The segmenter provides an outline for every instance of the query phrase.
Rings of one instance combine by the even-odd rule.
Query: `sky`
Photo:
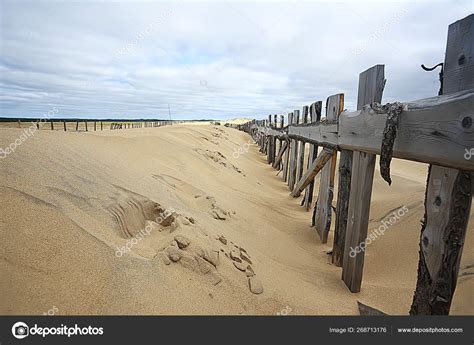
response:
[[[283,115],[319,100],[324,102],[329,95],[345,93],[345,109],[355,110],[359,73],[376,64],[385,64],[386,85],[382,102],[407,101],[436,96],[439,88],[438,71],[426,72],[419,68],[421,64],[432,66],[444,60],[448,25],[474,12],[473,0],[434,1],[305,1],[161,1],[47,1],[1,0],[0,44],[0,117],[15,117],[134,118],[168,118],[170,109],[172,119],[194,119],[267,118],[270,113]]]

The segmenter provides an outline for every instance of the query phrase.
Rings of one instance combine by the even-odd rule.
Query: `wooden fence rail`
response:
[[[313,211],[312,222],[323,244],[327,241],[332,218],[336,157],[339,152],[339,176],[332,261],[337,266],[342,267],[342,279],[351,292],[360,292],[364,262],[364,250],[352,256],[351,251],[366,241],[376,156],[380,154],[380,173],[390,185],[390,162],[392,157],[430,164],[425,202],[425,215],[421,231],[418,278],[410,314],[448,314],[455,288],[474,188],[474,121],[474,14],[450,25],[444,67],[444,89],[442,94],[436,97],[409,102],[380,105],[385,84],[384,65],[377,65],[359,74],[357,111],[344,111],[344,94],[327,97],[325,119],[321,120],[321,101],[303,107],[303,121],[299,121],[299,109],[289,113],[287,126],[277,126],[276,114],[272,125],[271,115],[265,120],[253,120],[236,128],[248,132],[267,156],[267,162],[277,169],[282,169],[282,178],[288,185],[294,198],[306,192],[301,204],[308,210],[312,207],[314,177],[320,172],[320,185]],[[305,149],[309,147],[308,160],[304,161]],[[323,149],[318,156],[318,147]],[[307,120],[308,111],[311,119]]]

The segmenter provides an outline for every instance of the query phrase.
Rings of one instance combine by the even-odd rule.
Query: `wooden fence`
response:
[[[384,65],[377,65],[359,74],[357,111],[344,111],[344,94],[337,94],[327,98],[325,117],[321,120],[322,101],[303,107],[301,119],[299,109],[288,115],[288,125],[284,126],[283,117],[278,124],[277,114],[267,120],[254,120],[237,127],[251,134],[267,157],[267,162],[277,169],[282,170],[282,178],[288,185],[294,198],[305,192],[302,204],[308,211],[312,206],[315,175],[320,174],[320,184],[314,209],[312,222],[322,243],[326,243],[333,218],[333,205],[336,158],[339,153],[337,204],[335,208],[335,229],[331,263],[342,268],[342,279],[351,292],[360,292],[364,262],[364,250],[352,257],[349,252],[367,239],[370,206],[376,155],[380,155],[380,173],[390,185],[390,162],[392,157],[427,163],[429,168],[425,199],[425,214],[421,228],[418,273],[418,277],[410,314],[417,315],[448,314],[455,289],[474,188],[474,101],[474,14],[449,25],[442,89],[440,96],[411,102],[380,105],[385,84]],[[307,163],[305,161],[305,150],[309,150]]]
[[[66,131],[101,131],[108,128],[111,130],[139,128],[150,128],[176,124],[186,122],[184,121],[127,121],[125,122],[109,121],[73,120],[69,120],[40,119],[35,120],[28,120],[28,122],[17,121],[18,124],[18,128],[22,128],[22,124],[26,123],[29,128],[33,122],[39,130],[40,129],[61,130]]]
[[[141,128],[146,128],[159,127],[168,125],[172,125],[174,123],[171,121],[146,121],[142,122],[112,122],[110,125],[110,130],[119,129]]]

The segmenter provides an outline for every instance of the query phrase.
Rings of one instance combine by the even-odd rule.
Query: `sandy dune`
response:
[[[183,124],[165,127],[96,132],[40,131],[16,148],[16,152],[0,160],[1,244],[1,314],[41,314],[56,306],[59,315],[76,314],[342,314],[357,314],[357,300],[391,314],[408,314],[416,279],[419,236],[427,165],[394,160],[392,167],[393,186],[388,186],[376,172],[372,202],[370,229],[376,229],[392,210],[407,206],[408,212],[367,248],[363,287],[359,294],[351,294],[341,280],[341,269],[331,265],[328,253],[332,246],[332,231],[327,245],[321,245],[311,223],[311,214],[302,210],[298,200],[290,198],[288,189],[251,142],[247,134],[222,126],[191,126]],[[473,290],[474,286],[474,225],[472,212],[451,314],[474,314]],[[6,147],[21,134],[21,129],[0,129],[0,147]]]

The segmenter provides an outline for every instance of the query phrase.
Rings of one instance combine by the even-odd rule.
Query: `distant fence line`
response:
[[[288,125],[284,126],[284,116],[269,115],[268,120],[254,120],[235,127],[250,134],[267,156],[267,162],[282,172],[282,178],[289,186],[291,196],[296,197],[305,192],[301,205],[307,210],[311,210],[315,176],[320,172],[320,186],[313,212],[312,222],[322,243],[326,243],[332,220],[333,199],[337,157],[339,152],[339,176],[332,258],[332,263],[342,268],[342,279],[351,292],[360,292],[364,262],[364,249],[354,256],[352,251],[367,240],[370,206],[376,158],[380,154],[380,173],[390,186],[390,162],[393,157],[430,164],[425,197],[425,215],[421,230],[417,283],[410,312],[413,315],[449,314],[450,308],[456,285],[462,251],[469,217],[474,185],[474,157],[469,153],[474,152],[474,14],[450,25],[444,65],[443,91],[441,96],[407,103],[393,103],[381,106],[382,95],[385,84],[384,65],[377,65],[359,74],[357,112],[344,111],[344,94],[336,94],[326,99],[326,118],[321,120],[322,101],[304,107],[300,119],[300,109],[288,114]],[[305,163],[305,148],[309,145],[308,159]]]
[[[41,127],[46,127],[51,130],[76,131],[101,131],[107,128],[111,130],[141,128],[151,128],[183,123],[187,121],[146,121],[126,121],[124,122],[108,121],[73,120],[70,121],[66,120],[55,120],[57,121],[52,120],[41,121],[42,125],[40,127],[40,122],[37,120],[35,124],[38,130]],[[22,128],[22,120],[17,120],[18,128]],[[72,129],[67,126],[72,124]],[[29,120],[30,124],[31,120]]]

